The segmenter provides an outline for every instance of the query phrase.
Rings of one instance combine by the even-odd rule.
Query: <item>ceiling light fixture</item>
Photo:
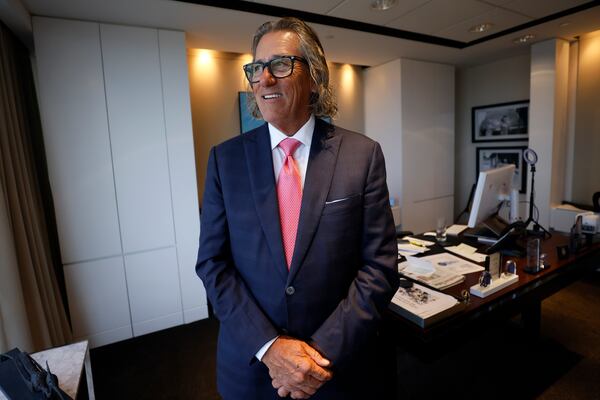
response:
[[[376,11],[384,11],[388,10],[393,7],[397,4],[397,0],[376,0],[371,3],[371,9],[375,10]]]
[[[535,35],[531,34],[526,34],[513,40],[514,43],[519,44],[523,44],[528,42],[535,38]]]
[[[469,28],[469,32],[474,33],[480,33],[485,32],[491,29],[494,25],[495,24],[489,23],[482,23],[477,25],[476,25]]]

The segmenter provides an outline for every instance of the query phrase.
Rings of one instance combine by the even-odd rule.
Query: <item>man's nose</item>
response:
[[[272,72],[268,69],[270,68],[265,67],[262,72],[259,78],[259,83],[263,86],[271,86],[275,84],[277,80],[271,73]]]

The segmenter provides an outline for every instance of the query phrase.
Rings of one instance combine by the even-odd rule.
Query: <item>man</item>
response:
[[[302,21],[290,17],[261,25],[253,40],[253,62],[244,66],[257,106],[254,111],[269,123],[214,147],[210,152],[204,196],[200,245],[196,271],[203,281],[220,326],[217,359],[218,389],[225,399],[276,399],[280,397],[330,399],[369,399],[381,386],[375,382],[377,323],[398,286],[396,269],[397,249],[385,178],[384,159],[379,145],[366,137],[328,124],[315,116],[333,116],[337,110],[330,88],[328,71],[322,47],[316,34]]]

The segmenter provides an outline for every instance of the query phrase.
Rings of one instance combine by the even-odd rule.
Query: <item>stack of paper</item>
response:
[[[406,261],[399,264],[398,269],[403,275],[416,280],[434,288],[441,290],[464,281],[464,274],[475,272],[484,271],[483,267],[477,265],[448,253],[441,253],[433,255],[419,258],[408,256]]]
[[[435,243],[430,241],[414,238],[409,236],[405,236],[398,244],[398,256],[410,256],[423,253],[428,251],[430,246],[434,245]]]
[[[463,243],[457,246],[451,246],[445,247],[445,250],[456,254],[461,256],[472,260],[476,262],[485,262],[486,255],[476,252],[476,248]]]
[[[399,288],[393,297],[390,308],[395,311],[421,326],[424,327],[434,322],[444,316],[449,315],[454,309],[459,310],[456,306],[460,303],[453,297],[417,284],[409,288]]]

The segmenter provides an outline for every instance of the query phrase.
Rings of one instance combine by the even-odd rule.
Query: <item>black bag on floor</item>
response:
[[[26,353],[16,348],[6,353],[0,355],[0,391],[10,400],[72,400],[66,393],[59,388],[57,376],[52,374],[47,364],[45,370],[32,358]]]

